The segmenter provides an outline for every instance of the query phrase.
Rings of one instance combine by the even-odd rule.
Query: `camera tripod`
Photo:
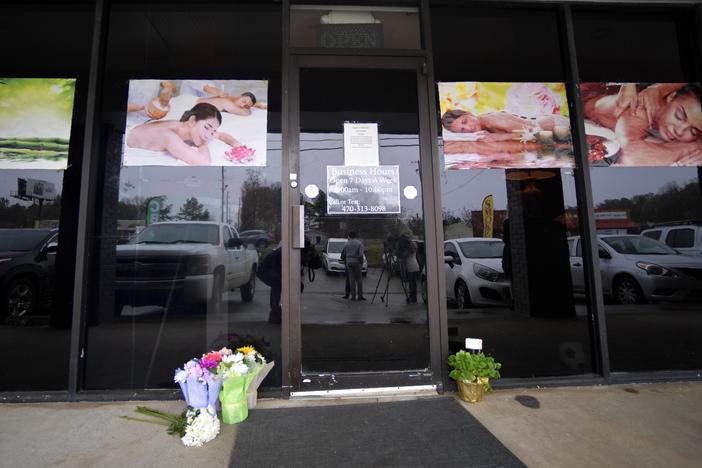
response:
[[[387,250],[384,253],[384,267],[378,279],[373,296],[370,303],[373,304],[383,279],[383,275],[387,274],[385,280],[384,288],[380,297],[381,302],[384,302],[386,308],[389,306],[389,287],[391,278],[396,274],[399,279],[406,302],[408,299],[408,293],[405,285],[406,281],[406,267],[404,261],[400,261]]]

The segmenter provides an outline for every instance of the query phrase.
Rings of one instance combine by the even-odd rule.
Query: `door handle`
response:
[[[300,249],[304,248],[304,205],[300,205],[296,206],[292,206],[292,247]]]

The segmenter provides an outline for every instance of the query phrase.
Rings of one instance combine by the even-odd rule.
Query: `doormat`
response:
[[[516,457],[454,399],[446,397],[396,402],[274,409],[257,409],[250,412],[248,419],[239,425],[230,466],[239,468],[254,467],[398,467],[525,467]]]

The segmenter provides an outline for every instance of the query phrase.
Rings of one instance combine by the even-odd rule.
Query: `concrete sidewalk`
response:
[[[702,382],[505,390],[496,391],[478,405],[464,404],[465,408],[485,425],[505,446],[530,467],[698,467],[702,458]],[[219,437],[203,448],[184,448],[177,438],[167,435],[163,427],[119,419],[123,415],[132,415],[136,404],[142,404],[172,412],[182,411],[183,402],[162,402],[0,404],[0,467],[39,467],[48,466],[73,467],[131,467],[228,466],[238,427],[224,425]],[[270,408],[380,401],[393,401],[407,397],[394,397],[354,400],[261,400],[256,411],[263,411]],[[463,461],[457,461],[457,466],[469,466]],[[285,457],[281,453],[281,467]]]

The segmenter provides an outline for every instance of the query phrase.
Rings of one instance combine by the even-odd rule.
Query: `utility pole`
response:
[[[225,223],[224,218],[224,194],[226,186],[224,182],[224,168],[225,167],[221,166],[221,190],[220,217],[220,221],[221,223]]]
[[[229,200],[229,190],[227,190],[226,193],[226,223],[229,224],[231,223],[230,217]]]

